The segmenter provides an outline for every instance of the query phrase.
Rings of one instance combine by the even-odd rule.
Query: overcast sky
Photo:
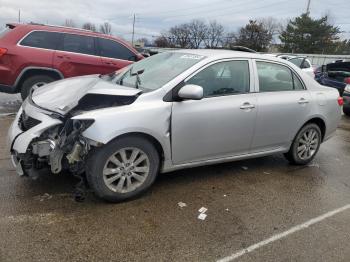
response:
[[[136,13],[136,23],[135,30],[136,38],[156,36],[173,25],[189,21],[193,19],[201,19],[205,21],[216,20],[224,25],[227,31],[235,31],[247,23],[249,19],[255,19],[269,16],[284,20],[299,15],[306,10],[307,0],[170,0],[56,0],[0,0],[0,29],[7,22],[13,22],[18,20],[18,10],[21,10],[21,22],[33,22],[63,25],[66,19],[73,19],[78,26],[85,22],[91,22],[97,25],[107,21],[112,24],[113,34],[121,36],[128,40],[131,40],[132,24],[132,16]],[[341,37],[350,39],[350,31],[349,0],[311,0],[311,16],[319,17],[325,14],[330,14],[331,22],[345,32]]]

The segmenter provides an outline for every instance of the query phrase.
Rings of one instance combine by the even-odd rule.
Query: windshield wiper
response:
[[[143,69],[139,70],[137,72],[131,73],[129,74],[132,76],[136,76],[135,87],[137,89],[139,89],[139,85],[141,85],[141,80],[139,76],[140,74],[144,73],[145,70]]]

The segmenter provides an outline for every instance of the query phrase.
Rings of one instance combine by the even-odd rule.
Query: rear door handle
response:
[[[240,109],[244,110],[247,109],[251,109],[255,108],[255,105],[251,104],[248,102],[244,103],[240,106]]]
[[[300,98],[298,102],[300,104],[306,104],[310,102],[308,100],[304,98]]]

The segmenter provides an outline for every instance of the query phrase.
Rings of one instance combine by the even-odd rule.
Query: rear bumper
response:
[[[0,84],[0,92],[9,93],[16,93],[16,88],[13,86]]]

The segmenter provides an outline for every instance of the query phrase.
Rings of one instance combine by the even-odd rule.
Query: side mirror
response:
[[[188,100],[201,100],[203,97],[203,89],[201,86],[189,84],[184,86],[179,90],[178,95],[180,98]]]

